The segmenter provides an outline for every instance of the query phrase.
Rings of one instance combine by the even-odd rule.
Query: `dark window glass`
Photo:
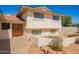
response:
[[[59,20],[59,16],[53,16],[53,20]]]
[[[2,23],[2,30],[6,30],[10,29],[10,24],[8,23]]]
[[[32,34],[35,35],[40,35],[41,34],[41,30],[32,30]]]
[[[40,13],[34,12],[34,16],[35,18],[39,18],[43,19],[44,18],[44,14]]]
[[[57,29],[54,29],[50,30],[50,33],[56,33],[57,31]]]

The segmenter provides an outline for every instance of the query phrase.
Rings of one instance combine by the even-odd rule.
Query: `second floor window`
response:
[[[53,20],[59,20],[59,16],[53,16]]]
[[[34,17],[37,18],[43,19],[44,18],[44,14],[40,13],[34,12]]]

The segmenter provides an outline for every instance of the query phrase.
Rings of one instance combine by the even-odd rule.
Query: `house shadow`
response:
[[[79,44],[79,37],[75,40],[75,44]]]
[[[9,54],[10,52],[10,43],[9,34],[8,30],[3,30],[5,31],[1,31],[0,34],[0,54]]]
[[[9,54],[10,52],[10,39],[3,39],[5,40],[0,40],[0,54]]]

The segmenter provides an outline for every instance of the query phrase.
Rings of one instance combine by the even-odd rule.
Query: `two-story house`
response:
[[[46,7],[39,7],[35,8],[23,6],[22,7],[17,15],[18,18],[19,16],[19,18],[24,20],[26,22],[25,26],[25,30],[26,34],[28,40],[32,41],[38,45],[39,46],[44,45],[48,45],[48,44],[51,40],[50,41],[48,37],[48,39],[44,37],[51,36],[55,36],[59,35],[59,31],[60,31],[62,27],[61,20],[64,15],[59,14],[55,13]]]
[[[25,50],[24,48],[26,47],[27,49],[27,40],[32,42],[38,46],[46,45],[50,45],[51,42],[51,44],[54,43],[50,41],[52,41],[52,37],[51,39],[50,36],[57,36],[59,35],[59,31],[60,31],[62,27],[61,22],[61,20],[64,15],[59,14],[55,13],[46,7],[37,7],[35,8],[24,6],[23,5],[17,15],[14,16],[10,15],[2,15],[4,14],[0,13],[0,42],[1,40],[6,40],[8,39],[10,43],[9,44],[11,52],[12,54],[12,52],[15,53],[18,51],[19,53],[21,52],[25,53],[26,48]],[[6,46],[8,42],[6,43],[4,42],[6,41],[4,41],[3,46],[5,43]]]

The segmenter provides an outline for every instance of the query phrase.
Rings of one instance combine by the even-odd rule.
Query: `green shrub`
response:
[[[57,51],[62,51],[63,47],[64,46],[51,46],[51,49]]]

